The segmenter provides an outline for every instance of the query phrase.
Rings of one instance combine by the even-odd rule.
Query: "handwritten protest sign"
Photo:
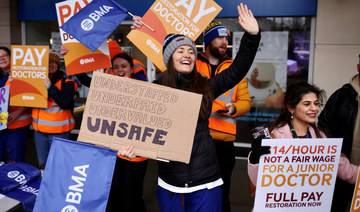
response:
[[[352,202],[350,210],[350,212],[360,212],[360,169],[359,169],[357,178],[354,191]]]
[[[264,139],[261,144],[271,146],[271,154],[267,155],[263,155],[260,159],[254,208],[254,211],[296,211],[300,212],[307,211],[307,212],[330,211],[332,200],[334,186],[336,178],[342,143],[342,139],[296,139],[296,142],[292,139]]]
[[[97,50],[93,52],[67,33],[60,28],[59,27],[61,38],[62,43],[69,51],[64,57],[67,75],[72,75],[111,67],[111,65],[108,46],[106,41],[103,42]],[[56,9],[59,26],[60,27],[80,10],[93,0],[67,0],[56,4]]]
[[[126,37],[133,43],[163,72],[166,68],[162,56],[162,47],[166,35],[172,33],[183,34],[189,37],[194,41],[195,41],[205,28],[216,16],[220,12],[222,8],[212,0],[193,0],[189,1],[179,0],[156,0],[154,3],[142,18],[143,22],[151,26],[156,31],[152,31],[146,27],[142,27],[141,29],[133,30]]]
[[[8,111],[9,91],[9,86],[5,86],[0,88],[0,130],[6,129],[7,125]]]
[[[134,146],[137,155],[155,159],[161,159],[177,161],[188,163],[189,161],[202,97],[201,95],[137,80],[110,75],[97,72],[94,72],[86,104],[78,139],[80,141],[107,147],[117,150],[124,146],[129,145]]]
[[[46,86],[44,85],[44,81],[48,76],[49,49],[48,46],[33,46],[25,45],[27,46],[11,45],[11,76],[14,80],[11,82],[10,99],[10,106],[21,106],[32,107],[47,108],[47,100],[48,94]]]

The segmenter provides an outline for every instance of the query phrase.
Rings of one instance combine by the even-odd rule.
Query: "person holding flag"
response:
[[[107,207],[107,211],[135,211],[142,212],[146,211],[144,201],[142,197],[143,195],[143,183],[147,166],[147,158],[143,157],[135,157],[130,159],[119,154],[116,162],[113,176]],[[133,59],[127,53],[123,53],[119,45],[114,41],[109,41],[109,46],[112,68],[109,74],[129,78],[136,79],[136,75],[134,73],[134,66]],[[86,75],[86,73],[76,75],[82,84],[90,88],[91,78]],[[61,50],[61,55],[63,56],[68,53],[68,49],[62,45]],[[127,155],[131,153],[126,151],[130,148],[125,146],[121,151],[123,155]],[[138,79],[138,80],[145,81],[145,80]]]
[[[241,27],[246,31],[242,39],[240,48],[234,61],[229,67],[220,74],[209,79],[203,76],[197,71],[196,62],[197,51],[196,46],[192,40],[188,37],[180,34],[170,34],[166,36],[163,46],[163,59],[166,66],[167,70],[161,73],[155,83],[166,86],[192,92],[198,93],[203,95],[189,164],[174,161],[158,163],[159,173],[157,194],[160,210],[161,212],[172,211],[222,211],[222,195],[221,186],[223,183],[217,161],[215,147],[209,131],[209,120],[213,100],[228,90],[232,88],[242,80],[248,72],[255,57],[260,41],[260,32],[258,24],[251,11],[241,3],[237,8],[239,14],[238,21]],[[141,25],[139,17],[134,17],[135,23],[132,28]]]

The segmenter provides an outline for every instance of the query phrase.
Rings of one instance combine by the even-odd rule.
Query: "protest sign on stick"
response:
[[[67,75],[72,75],[111,67],[110,56],[108,47],[106,39],[95,52],[92,51],[66,32],[59,28],[62,43],[69,51],[64,57]],[[60,27],[67,22],[67,21],[84,7],[93,0],[66,0],[68,1],[63,1],[56,4],[56,8],[58,23]]]
[[[305,211],[313,212],[322,211],[330,211],[334,187],[336,179],[342,143],[342,139],[326,138],[328,139],[296,139],[296,143],[293,139],[263,139],[262,146],[271,146],[271,154],[263,155],[260,159],[256,190],[255,198],[254,211],[296,211],[300,212]]]
[[[95,212],[106,211],[106,207],[116,160],[116,151],[97,146],[54,137],[51,146],[49,154],[41,184],[39,193],[34,207],[34,211],[60,211],[64,212],[69,211],[93,211]]]
[[[141,20],[150,26],[154,31],[145,26],[140,29],[133,30],[127,35],[128,39],[138,47],[154,64],[157,67],[163,72],[166,68],[162,56],[162,47],[166,35],[171,33],[180,34],[184,34],[194,41],[195,41],[205,28],[216,16],[220,12],[222,8],[212,0],[199,0],[201,1],[192,0],[188,3],[187,1],[169,0],[156,0]]]

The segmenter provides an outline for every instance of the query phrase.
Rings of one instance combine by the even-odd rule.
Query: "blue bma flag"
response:
[[[94,0],[86,6],[73,16],[64,24],[60,28],[75,38],[81,43],[87,47],[92,51],[95,51],[107,38],[127,16],[128,10],[117,3],[113,0]]]
[[[53,140],[46,165],[38,196],[34,207],[34,211],[90,211],[94,212],[101,211],[105,211],[109,194],[116,158],[117,152],[106,148],[78,142],[71,141],[55,137]]]

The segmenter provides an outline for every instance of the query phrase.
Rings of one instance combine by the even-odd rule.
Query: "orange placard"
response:
[[[144,26],[137,30],[132,30],[127,36],[129,40],[133,43],[163,72],[166,68],[162,58],[162,46],[166,35],[170,33],[183,34],[189,37],[194,41],[195,41],[205,28],[216,16],[220,12],[222,8],[212,0],[193,0],[189,1],[167,0],[156,0],[141,20],[155,30],[153,31]]]
[[[64,57],[67,75],[72,75],[111,67],[111,63],[110,59],[109,50],[107,45],[107,41],[104,41],[97,50],[93,52],[63,30],[59,28],[62,43],[69,51]],[[61,26],[80,10],[93,0],[67,0],[56,4],[56,9],[59,27]]]
[[[359,169],[357,178],[355,187],[352,201],[350,212],[360,212],[360,177],[359,172],[360,174],[360,169]]]
[[[10,86],[10,106],[21,106],[32,107],[47,108],[47,100],[48,94],[47,89],[44,84],[44,79],[48,77],[49,50],[48,46],[29,46],[11,45],[11,75],[12,79]]]

